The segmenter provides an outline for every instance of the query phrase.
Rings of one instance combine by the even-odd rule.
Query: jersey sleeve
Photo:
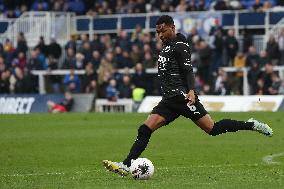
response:
[[[189,44],[184,42],[176,42],[175,51],[175,56],[178,63],[184,74],[188,87],[189,91],[190,90],[194,89],[195,80],[194,79],[193,68],[191,62],[191,54]]]

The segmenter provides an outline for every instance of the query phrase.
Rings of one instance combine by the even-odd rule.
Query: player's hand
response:
[[[190,90],[186,96],[185,97],[186,100],[188,100],[190,105],[194,104],[195,102],[195,95],[194,90]]]

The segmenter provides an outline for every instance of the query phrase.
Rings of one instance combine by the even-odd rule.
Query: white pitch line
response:
[[[284,152],[279,153],[265,156],[262,158],[263,162],[270,165],[273,164],[282,164],[280,162],[272,160],[275,159],[273,158],[284,156]]]

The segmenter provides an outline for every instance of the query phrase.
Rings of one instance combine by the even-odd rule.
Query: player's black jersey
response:
[[[169,98],[183,93],[187,93],[189,90],[194,88],[193,69],[191,63],[191,54],[189,45],[185,38],[182,34],[177,34],[176,38],[164,44],[158,58],[158,76],[161,82],[161,86],[162,94],[164,98]]]

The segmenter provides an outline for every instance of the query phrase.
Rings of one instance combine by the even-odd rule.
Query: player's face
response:
[[[161,40],[164,43],[174,38],[175,36],[175,25],[171,24],[172,25],[168,25],[164,23],[162,24],[156,25],[156,31],[158,36]]]

